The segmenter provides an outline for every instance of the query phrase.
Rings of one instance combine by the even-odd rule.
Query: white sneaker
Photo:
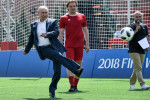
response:
[[[146,90],[150,88],[150,86],[148,86],[145,84],[141,86],[141,89]]]
[[[130,89],[135,89],[137,88],[133,85],[130,85]]]

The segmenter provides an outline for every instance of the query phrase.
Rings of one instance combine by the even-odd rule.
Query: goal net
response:
[[[90,38],[90,48],[93,49],[101,49],[122,48],[126,48],[128,47],[128,43],[123,41],[120,39],[114,39],[114,34],[116,31],[116,26],[117,24],[121,25],[121,29],[122,28],[133,22],[133,13],[138,10],[144,13],[143,19],[143,23],[148,25],[149,32],[150,30],[150,0],[77,0],[78,4],[78,12],[82,13],[86,16],[87,20]],[[66,2],[69,0],[9,0],[9,10],[8,7],[8,0],[1,0],[0,2],[1,8],[0,13],[0,42],[3,42],[16,41],[18,45],[17,44],[17,49],[24,49],[28,41],[28,39],[30,32],[30,23],[38,19],[37,11],[38,7],[42,5],[46,5],[48,7],[49,11],[49,17],[52,18],[58,19],[66,13],[67,13],[66,6]],[[8,36],[10,37],[8,41]],[[9,21],[8,23],[8,19],[9,17]],[[7,16],[9,15],[10,17]]]

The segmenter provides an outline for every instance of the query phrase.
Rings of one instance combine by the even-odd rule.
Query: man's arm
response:
[[[48,34],[45,36],[42,35],[43,37],[48,38],[57,38],[59,34],[59,32],[58,21],[54,19],[54,23],[53,21],[51,28],[52,26],[52,31],[46,33]]]
[[[83,27],[83,30],[86,43],[85,49],[86,53],[88,53],[90,48],[89,47],[89,32],[87,27]]]
[[[60,33],[58,38],[61,43],[63,42],[63,37],[65,28],[64,30],[64,28],[60,28]]]
[[[32,29],[31,27],[31,31],[27,45],[23,53],[24,55],[28,54],[28,53],[32,47],[33,45],[33,34]]]
[[[148,28],[149,27],[145,26],[147,36],[146,34],[146,37],[149,44],[150,42],[148,41],[150,41],[149,37]],[[146,52],[148,52],[149,48],[146,48]]]
[[[57,20],[53,20],[55,21],[52,23],[52,29],[53,27],[52,31],[46,33],[42,33],[41,36],[45,38],[57,38],[59,34],[59,29]]]
[[[135,28],[133,24],[128,25],[126,26],[129,27],[133,29],[134,33],[135,35],[141,27],[139,26],[141,25],[136,25],[136,26]]]
[[[146,37],[149,44],[149,39],[148,35]],[[146,48],[146,52],[148,52],[149,48]]]
[[[136,34],[140,29],[141,28],[139,24],[138,26],[137,24],[136,29],[134,32]]]

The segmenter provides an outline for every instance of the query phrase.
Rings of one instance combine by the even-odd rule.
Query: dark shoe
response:
[[[75,73],[76,76],[79,77],[80,77],[80,76],[82,73],[84,69],[85,68],[80,68],[82,69],[77,69],[77,71]]]
[[[49,94],[50,98],[56,98],[55,95],[55,93],[51,93],[51,91]]]
[[[74,86],[71,86],[69,90],[69,92],[74,92],[75,91]]]
[[[79,91],[77,88],[77,86],[75,86],[74,89],[74,91]]]

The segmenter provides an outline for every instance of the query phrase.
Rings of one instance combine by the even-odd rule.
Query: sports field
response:
[[[92,78],[81,78],[80,82],[78,87],[80,91],[78,92],[69,93],[68,91],[69,87],[69,83],[67,78],[61,78],[60,82],[58,84],[58,88],[56,92],[56,100],[58,99],[59,100],[150,100],[150,89],[148,90],[141,90],[139,85],[137,82],[136,87],[138,89],[134,90],[130,90],[129,87],[129,79],[112,79]],[[51,78],[21,78],[11,77],[5,78],[7,77],[1,77],[0,80],[0,100],[50,100],[48,90],[49,84],[51,80]],[[146,82],[149,86],[150,84],[150,79],[145,79]]]

